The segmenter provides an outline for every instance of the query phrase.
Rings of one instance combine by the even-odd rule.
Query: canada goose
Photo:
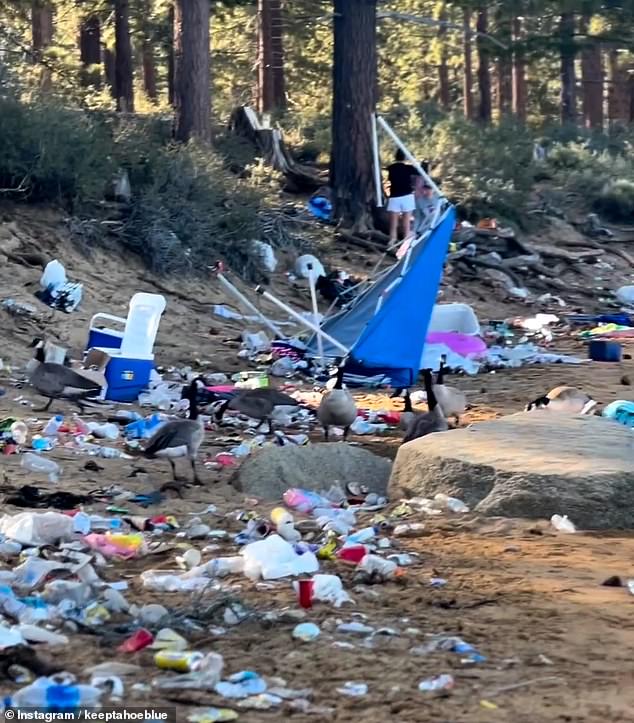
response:
[[[403,443],[409,442],[432,433],[446,431],[449,427],[446,419],[435,395],[434,386],[432,383],[432,373],[430,369],[425,369],[423,373],[429,411],[426,413],[415,416],[411,423],[409,428],[404,436]]]
[[[444,384],[444,377],[446,357],[442,355],[435,385],[433,385],[434,392],[445,418],[455,417],[457,423],[460,424],[460,415],[466,411],[467,405],[466,394],[455,387]]]
[[[96,383],[64,365],[45,361],[44,340],[37,339],[32,343],[36,348],[34,359],[38,363],[29,370],[28,377],[31,384],[41,396],[48,398],[48,403],[42,408],[33,411],[41,412],[49,409],[54,399],[65,399],[75,402],[81,411],[85,410],[81,400],[97,399],[101,392],[101,387]]]
[[[241,391],[235,396],[217,405],[214,417],[216,422],[219,423],[228,409],[236,411],[245,416],[262,422],[268,421],[268,434],[273,433],[272,418],[276,410],[283,407],[299,407],[299,402],[292,397],[274,388],[257,388],[259,389]]]
[[[329,428],[333,426],[344,427],[344,433],[343,438],[346,442],[350,427],[357,417],[357,408],[353,397],[343,384],[344,366],[340,365],[337,371],[333,388],[325,391],[322,396],[317,412],[317,417],[323,428],[325,440],[329,440]]]
[[[588,414],[598,403],[585,393],[573,387],[567,386],[560,386],[553,389],[546,395],[538,398],[526,405],[525,411],[544,410],[566,414]]]
[[[183,396],[189,400],[189,419],[179,419],[168,422],[159,428],[149,440],[142,453],[147,459],[160,458],[167,458],[171,466],[174,479],[177,480],[174,458],[187,456],[190,461],[193,473],[193,484],[198,485],[202,484],[198,476],[195,463],[196,457],[204,437],[204,426],[203,421],[198,412],[197,399],[198,389],[202,382],[200,377],[191,382]]]
[[[413,420],[418,413],[413,409],[409,389],[398,388],[392,396],[391,398],[402,397],[404,401],[404,406],[399,419],[399,429],[402,431],[407,431]]]

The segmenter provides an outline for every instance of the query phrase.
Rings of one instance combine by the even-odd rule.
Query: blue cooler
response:
[[[104,313],[98,313],[93,316],[90,323],[87,345],[84,349],[98,348],[115,350],[121,348],[124,336],[124,329],[118,331],[102,326],[97,326],[99,320],[113,321],[125,327],[127,320],[123,318]]]
[[[108,400],[120,402],[135,402],[141,392],[147,389],[154,364],[153,359],[136,359],[123,357],[115,349],[101,349],[111,356],[104,373],[108,385],[104,396]]]

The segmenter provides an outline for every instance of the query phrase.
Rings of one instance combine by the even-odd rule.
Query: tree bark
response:
[[[438,40],[440,55],[438,69],[439,95],[440,103],[444,110],[449,110],[451,105],[451,101],[449,79],[447,39],[447,27],[444,23],[448,20],[446,2],[442,2],[439,10],[438,19],[440,23],[438,30]]]
[[[174,83],[175,109],[175,139],[184,143],[194,137],[203,142],[211,142],[211,100],[210,77],[210,5],[209,0],[176,0],[174,18],[174,60],[175,64]]]
[[[91,86],[97,88],[101,87],[101,64],[102,60],[101,39],[101,25],[99,16],[95,15],[90,15],[81,21],[79,42],[80,50],[80,57],[82,68],[80,75],[80,81],[83,86],[87,87]]]
[[[168,102],[171,107],[174,107],[175,102],[174,89],[174,30],[175,26],[174,5],[170,4],[168,11],[169,37],[167,52],[167,80]]]
[[[497,75],[497,104],[499,117],[501,118],[510,114],[512,107],[513,87],[512,78],[512,60],[511,51],[500,48],[498,51],[498,56],[496,65]],[[512,39],[512,22],[509,16],[501,8],[497,15],[496,30],[495,35],[505,46],[510,46]]]
[[[491,90],[490,59],[489,40],[481,35],[488,33],[488,11],[486,6],[481,6],[478,11],[477,22],[477,30],[479,34],[477,39],[478,57],[478,83],[480,100],[478,114],[478,119],[485,123],[490,123],[492,119],[492,109]]]
[[[259,111],[265,113],[286,108],[284,61],[282,12],[280,0],[258,0],[257,14],[258,42],[258,60],[257,105]]]
[[[103,57],[104,73],[112,98],[116,98],[115,56],[114,52],[108,47],[103,47]]]
[[[592,129],[602,129],[604,118],[604,81],[601,45],[597,42],[586,44],[581,53],[583,118],[585,127]],[[586,15],[582,21],[582,33],[588,33],[591,18]]]
[[[374,195],[371,116],[375,109],[377,90],[377,73],[376,0],[334,0],[334,47],[333,80],[332,146],[330,170],[330,180],[333,193],[334,217],[343,225],[362,230],[370,225],[370,209]]]
[[[575,62],[576,52],[574,35],[575,31],[575,16],[573,12],[563,12],[560,17],[559,33],[560,37],[561,81],[561,120],[563,124],[576,123],[577,118],[576,103],[576,83]]]
[[[52,43],[54,31],[53,24],[53,5],[47,0],[32,0],[31,7],[31,22],[32,38],[33,60],[36,63],[41,63],[44,56],[43,51]],[[50,90],[52,83],[51,71],[49,67],[42,66],[40,76],[40,88],[44,91]]]
[[[524,50],[521,45],[523,41],[523,23],[521,18],[517,16],[513,18],[513,42],[514,46],[513,55],[512,81],[513,85],[512,92],[513,100],[512,98],[513,113],[520,122],[524,123],[527,119],[527,99],[526,76],[526,67]]]
[[[608,75],[609,79],[608,92],[608,120],[611,126],[625,124],[630,122],[631,110],[630,85],[627,69],[623,67],[619,60],[619,54],[617,50],[611,50],[608,55]]]
[[[121,112],[134,113],[133,62],[129,23],[129,0],[114,0],[115,16],[115,93],[117,110]]]
[[[142,60],[143,72],[144,90],[149,100],[154,102],[158,99],[157,85],[156,62],[154,55],[152,46],[150,40],[144,40],[142,47]]]
[[[466,6],[463,10],[463,45],[464,67],[463,94],[463,100],[464,114],[467,119],[474,119],[473,88],[472,51],[472,31],[471,27],[472,19],[472,10]]]

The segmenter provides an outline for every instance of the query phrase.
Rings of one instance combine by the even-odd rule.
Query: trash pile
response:
[[[408,641],[411,656],[431,656],[441,650],[458,654],[462,665],[480,664],[487,659],[472,645],[455,635],[429,635],[407,625],[385,625],[354,612],[356,595],[369,586],[407,583],[407,569],[420,563],[418,555],[407,551],[407,539],[424,534],[425,524],[408,520],[416,515],[464,514],[470,510],[459,500],[441,494],[432,499],[415,498],[388,509],[386,500],[356,484],[344,490],[335,485],[323,493],[288,488],[280,505],[266,517],[252,509],[221,512],[213,505],[188,516],[160,515],[143,519],[111,505],[107,515],[90,513],[82,501],[64,511],[25,511],[0,517],[0,649],[15,659],[5,672],[14,685],[2,708],[37,708],[71,712],[83,707],[129,704],[153,691],[205,691],[214,707],[197,709],[187,720],[234,720],[242,710],[283,709],[321,715],[332,715],[331,701],[315,701],[311,687],[291,688],[286,681],[255,670],[229,670],[221,654],[196,640],[227,636],[244,624],[289,625],[289,641],[334,647],[371,649],[394,636]],[[71,644],[75,634],[89,634],[108,641],[108,659],[76,675],[40,656],[40,652]],[[161,593],[161,603],[137,603],[136,580],[120,573],[132,559],[147,562],[137,579],[145,590]],[[425,694],[449,690],[456,683],[451,675],[444,673],[417,686]],[[318,625],[310,620],[311,609],[320,604],[347,611]],[[350,680],[335,689],[340,696],[366,696],[369,684]],[[256,606],[240,602],[240,591],[247,586],[270,591]],[[275,591],[292,590],[296,605],[278,608]],[[447,580],[431,578],[430,587],[445,587]],[[160,567],[152,566],[152,558],[163,561]],[[344,577],[355,587],[348,591]]]

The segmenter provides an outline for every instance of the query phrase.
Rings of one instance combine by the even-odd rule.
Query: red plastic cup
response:
[[[130,637],[123,642],[117,649],[119,652],[132,653],[139,651],[153,643],[154,638],[151,632],[143,628],[140,628]]]
[[[305,609],[312,608],[312,603],[314,583],[312,579],[299,579],[298,599],[300,606]]]
[[[339,560],[356,565],[360,563],[363,558],[369,551],[367,547],[358,543],[357,545],[352,545],[342,548],[337,551],[336,555]]]

